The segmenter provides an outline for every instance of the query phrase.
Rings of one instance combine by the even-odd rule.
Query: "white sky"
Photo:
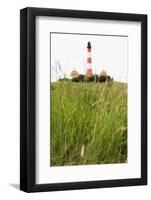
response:
[[[92,67],[93,73],[99,74],[102,70],[106,70],[108,74],[116,80],[123,82],[127,82],[128,78],[128,37],[111,36],[95,35],[89,35],[67,34],[51,33],[51,67],[52,65],[51,72],[51,81],[56,81],[59,77],[63,77],[65,73],[67,77],[70,77],[70,74],[73,69],[77,71],[82,74],[85,74],[87,66],[87,42],[90,41],[92,48]],[[61,73],[57,64],[58,60],[61,66]]]

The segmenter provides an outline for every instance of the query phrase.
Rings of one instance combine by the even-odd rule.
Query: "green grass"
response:
[[[50,153],[51,157],[50,162],[50,166],[78,165],[117,163],[123,163],[127,162],[127,84],[115,82],[111,83],[76,83],[63,81],[65,82],[59,82],[51,83],[51,114]]]

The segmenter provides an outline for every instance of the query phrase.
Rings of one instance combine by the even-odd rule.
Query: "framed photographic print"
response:
[[[27,192],[32,192],[62,190],[113,187],[140,185],[147,185],[147,16],[142,14],[132,14],[86,11],[39,8],[26,8],[21,10],[20,15],[20,134],[20,189]]]

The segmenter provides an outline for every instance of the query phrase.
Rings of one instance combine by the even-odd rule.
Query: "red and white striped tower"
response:
[[[89,78],[90,77],[93,75],[92,70],[92,63],[91,50],[91,43],[89,42],[88,41],[87,50],[88,55],[87,60],[87,69],[86,74]]]

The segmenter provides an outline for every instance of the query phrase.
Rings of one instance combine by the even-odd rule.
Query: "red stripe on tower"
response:
[[[89,49],[87,46],[88,52],[91,52],[91,46]]]
[[[88,53],[87,60],[87,68],[86,75],[89,77],[93,75],[92,70],[92,64],[91,51],[91,44],[92,43],[88,42],[87,49],[87,55]]]
[[[92,64],[92,60],[91,57],[88,57],[87,59],[87,63],[88,63]]]

